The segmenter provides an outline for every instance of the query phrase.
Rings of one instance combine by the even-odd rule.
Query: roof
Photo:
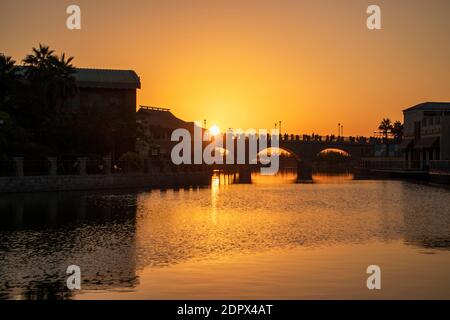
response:
[[[74,76],[76,80],[79,87],[96,88],[108,88],[131,89],[137,89],[141,87],[140,79],[134,70],[119,70],[99,69],[95,69],[77,68]]]
[[[122,70],[100,69],[76,68],[76,72],[74,75],[78,86],[82,88],[97,88],[120,89],[140,89],[141,87],[140,79],[134,70]],[[26,66],[18,66],[18,70],[19,74],[24,74],[27,68]]]
[[[409,108],[408,108],[402,111],[404,112],[414,110],[420,110],[439,111],[450,111],[450,102],[423,102],[425,103],[418,104]]]
[[[137,119],[144,119],[151,126],[159,127],[164,128],[171,129],[184,128],[190,130],[194,128],[194,122],[187,122],[182,120],[178,118],[169,111],[169,109],[158,108],[154,108],[150,107],[141,106],[137,113]]]

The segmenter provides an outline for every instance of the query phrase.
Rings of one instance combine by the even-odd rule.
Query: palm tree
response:
[[[33,53],[26,56],[23,60],[24,64],[28,67],[28,74],[32,75],[32,73],[37,71],[41,72],[46,71],[50,69],[51,62],[51,58],[54,57],[54,51],[49,49],[49,47],[41,44],[39,44],[39,48],[32,48]]]
[[[3,94],[7,93],[2,91],[6,90],[6,88],[10,87],[11,83],[11,81],[13,81],[17,80],[17,70],[16,63],[11,57],[7,56],[2,53],[0,53],[0,81],[2,93]],[[1,96],[4,97],[4,95]]]
[[[393,127],[392,124],[391,120],[388,118],[383,118],[378,128],[382,133],[385,141],[386,147],[386,156],[390,155],[389,154],[389,143],[388,138],[391,131]]]
[[[50,87],[51,79],[51,57],[54,57],[54,51],[49,49],[49,47],[41,44],[39,44],[39,48],[32,48],[32,53],[27,55],[23,60],[25,67],[25,77],[29,82],[29,86],[31,95],[30,112],[35,116],[37,121],[36,125],[39,125],[51,112],[52,107],[49,97],[51,91]]]
[[[74,76],[73,76],[76,71],[75,67],[71,63],[75,57],[70,57],[66,59],[64,52],[60,57],[56,56],[52,56],[50,59],[52,66],[52,77],[53,81],[51,83],[52,85],[53,99],[52,99],[57,113],[62,113],[64,105],[67,101],[67,100],[75,95],[78,89],[76,83]]]
[[[33,48],[31,53],[24,58],[23,62],[26,68],[25,73],[25,77],[28,82],[28,88],[30,91],[30,100],[27,106],[27,128],[31,128],[33,133],[41,144],[55,143],[55,134],[60,128],[62,133],[68,124],[68,114],[63,112],[65,105],[69,98],[75,94],[77,89],[75,79],[73,75],[76,70],[72,63],[73,57],[66,58],[65,54],[58,56],[47,46],[40,44],[38,48]]]
[[[403,136],[403,124],[399,121],[395,121],[392,127],[391,132],[391,133],[397,141],[401,140]]]
[[[15,61],[9,56],[7,56],[0,52],[0,107],[4,110],[6,101],[9,99],[10,91],[14,86],[17,82],[18,79],[17,74],[17,69],[15,65]]]
[[[17,68],[15,66],[15,62],[17,61],[12,60],[12,57],[4,55],[3,53],[0,53],[0,78],[3,82],[3,80],[16,75]]]
[[[383,118],[383,119],[380,124],[378,128],[382,133],[385,138],[387,139],[389,134],[393,127],[390,119],[388,118]]]
[[[76,71],[75,67],[72,65],[73,57],[66,58],[64,53],[60,56],[55,55],[53,50],[46,46],[39,43],[39,48],[33,48],[33,53],[26,56],[23,61],[27,69],[27,78],[37,86],[37,91],[41,98],[41,102],[45,105],[46,113],[60,113],[66,101],[75,94],[77,89],[75,79],[73,75]]]

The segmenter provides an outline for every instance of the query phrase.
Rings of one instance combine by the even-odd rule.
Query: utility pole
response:
[[[341,125],[339,122],[338,124],[338,138],[340,135],[341,129]]]
[[[282,123],[283,122],[279,121],[279,129],[281,135],[282,133],[282,129],[281,131]]]

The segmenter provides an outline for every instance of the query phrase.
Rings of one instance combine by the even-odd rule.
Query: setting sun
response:
[[[220,128],[216,125],[214,125],[209,128],[209,132],[214,136],[219,135],[221,132]]]

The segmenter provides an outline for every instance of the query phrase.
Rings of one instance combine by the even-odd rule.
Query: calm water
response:
[[[79,299],[186,299],[243,298],[247,299],[358,298],[450,298],[450,190],[398,181],[353,181],[350,176],[315,176],[316,184],[292,184],[296,177],[288,175],[274,179],[255,176],[253,185],[227,185],[227,178],[214,179],[211,188],[162,191],[158,190],[98,193],[49,193],[29,195],[4,195],[0,197],[0,298],[18,299],[66,298]],[[382,290],[370,292],[366,287],[366,267],[373,264],[380,265],[382,273]],[[82,269],[82,291],[66,290],[66,268],[74,263]]]

